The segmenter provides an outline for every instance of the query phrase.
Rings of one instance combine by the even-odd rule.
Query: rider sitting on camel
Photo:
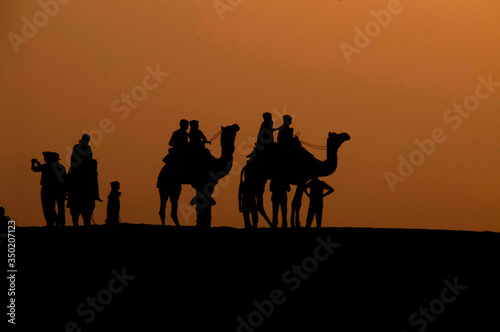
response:
[[[199,129],[199,121],[195,120],[191,120],[190,123],[189,140],[189,144],[196,150],[203,150],[205,146],[203,145],[207,143],[211,144],[206,138],[202,131],[200,130]]]
[[[169,142],[169,145],[174,149],[178,151],[184,150],[186,147],[188,143],[188,135],[187,131],[189,127],[189,123],[188,120],[182,119],[180,122],[180,128],[173,132],[173,133]]]

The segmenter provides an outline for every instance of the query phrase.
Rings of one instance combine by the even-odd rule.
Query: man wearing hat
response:
[[[66,174],[66,169],[63,165],[59,163],[60,158],[58,153],[45,151],[43,154],[45,163],[41,164],[37,159],[31,159],[31,170],[34,172],[41,172],[41,197],[43,213],[48,227],[65,225],[65,208],[64,204],[66,193],[64,182]],[[56,203],[57,205],[57,213],[56,210]]]

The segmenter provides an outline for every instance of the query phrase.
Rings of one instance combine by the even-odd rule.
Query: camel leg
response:
[[[251,210],[251,214],[252,218],[253,226],[254,229],[258,228],[258,212],[256,208],[255,208]]]
[[[285,192],[284,198],[283,196],[279,204],[281,206],[282,218],[282,228],[287,228],[287,197]]]
[[[171,197],[170,199],[171,201],[171,217],[174,222],[174,223],[176,226],[180,226],[177,214],[178,208],[178,198],[176,199]],[[165,218],[166,217],[163,217],[163,223]]]
[[[279,207],[280,203],[278,200],[273,200],[272,203],[272,223],[271,228],[277,228],[278,224]]]
[[[264,207],[263,200],[263,193],[258,193],[257,195],[256,193],[257,205],[257,209],[258,211],[263,217],[269,225],[271,227],[273,227],[273,224],[270,219],[267,215]]]
[[[299,218],[301,205],[302,198],[305,188],[305,183],[301,183],[297,185],[297,186],[294,197],[292,201],[291,208],[292,208],[291,221],[291,225],[292,227],[296,226],[297,228],[301,227]],[[295,218],[295,222],[294,224],[294,220]]]
[[[73,224],[75,227],[78,226],[78,222],[80,214],[79,209],[78,211],[76,207],[71,207],[70,209],[70,213],[72,218]]]
[[[165,224],[165,215],[166,207],[167,203],[168,195],[162,194],[160,191],[160,208],[159,213],[162,225],[164,226]]]

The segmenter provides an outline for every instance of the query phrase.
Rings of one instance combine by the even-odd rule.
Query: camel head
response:
[[[337,148],[341,146],[343,142],[350,140],[350,136],[346,133],[342,133],[338,134],[334,132],[329,132],[328,138],[327,141],[327,146],[329,147],[333,147]]]
[[[227,127],[221,126],[222,133],[221,134],[221,141],[228,142],[234,142],[236,134],[239,130],[240,129],[238,125],[236,124],[232,124],[234,125],[226,126]]]
[[[235,148],[234,145],[236,134],[239,130],[240,129],[238,125],[237,124],[233,124],[233,125],[225,127],[221,126],[221,145],[223,158],[231,158]]]

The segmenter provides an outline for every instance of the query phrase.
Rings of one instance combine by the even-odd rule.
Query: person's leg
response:
[[[57,218],[59,227],[60,226],[65,226],[65,194],[63,193],[64,194],[59,194],[57,197],[57,205],[58,211]]]
[[[74,196],[72,192],[68,192],[68,199],[67,206],[69,209],[72,220],[73,226],[77,227],[78,225],[78,221],[80,213],[80,210],[76,203],[75,197]]]
[[[207,215],[207,228],[211,228],[212,215],[211,211],[212,213],[212,207],[211,204],[208,208]]]
[[[80,209],[76,204],[72,204],[70,207],[70,213],[72,218],[73,224],[76,228],[78,226],[78,222],[80,214]]]
[[[251,227],[250,218],[250,214],[248,209],[246,209],[243,211],[244,225],[245,229],[250,229]]]
[[[306,228],[310,228],[312,224],[315,212],[314,210],[314,206],[311,202],[309,205],[309,207],[306,222]]]
[[[317,228],[321,228],[322,218],[322,214],[323,206],[321,205],[317,207],[316,214]]]
[[[278,224],[279,206],[280,206],[279,201],[275,199],[275,200],[272,201],[272,211],[272,228],[277,228]]]
[[[304,190],[304,184],[301,184],[297,185],[296,190],[294,196],[292,200],[291,209],[291,227],[300,227],[300,223],[299,219],[301,204],[303,194]]]
[[[282,198],[281,199],[281,203],[282,221],[282,228],[287,228],[287,197],[286,193],[284,193]]]
[[[95,201],[92,199],[87,202],[83,203],[85,204],[82,210],[82,215],[84,226],[91,226],[91,220],[93,212],[95,208]]]
[[[42,189],[41,192],[41,198],[42,208],[45,220],[46,220],[47,227],[53,227],[56,222],[57,218],[57,215],[55,211],[55,206],[56,202],[55,195],[50,192],[50,191]]]

